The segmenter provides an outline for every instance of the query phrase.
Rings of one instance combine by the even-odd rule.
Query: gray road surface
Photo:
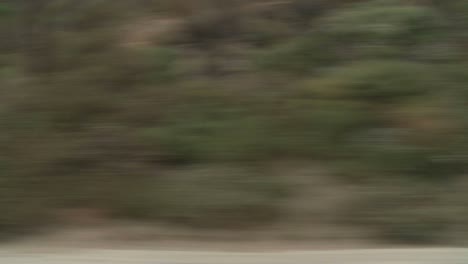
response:
[[[185,251],[118,250],[87,249],[46,251],[42,251],[11,249],[0,249],[0,264],[105,264],[109,263],[118,264],[268,264],[376,264],[468,264],[468,249],[402,249],[380,250],[349,250],[327,251],[291,251],[268,253],[248,253]]]

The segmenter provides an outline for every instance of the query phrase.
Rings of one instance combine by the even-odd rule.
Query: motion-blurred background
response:
[[[292,240],[359,239],[397,243],[463,244],[468,240],[468,1],[463,0],[49,0],[0,0],[0,236],[8,237],[74,224],[99,224],[119,221],[164,226],[197,234],[220,233],[269,234],[273,237]]]

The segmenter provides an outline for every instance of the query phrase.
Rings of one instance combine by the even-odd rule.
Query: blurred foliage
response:
[[[324,38],[315,36],[313,37],[299,37],[293,41],[281,44],[263,52],[258,55],[257,62],[261,69],[272,70],[276,72],[291,73],[297,72],[300,73],[306,73],[315,69],[318,67],[324,67],[331,64],[337,60],[336,54],[333,48],[333,43]]]
[[[170,222],[199,227],[222,228],[241,228],[250,227],[273,222],[281,213],[277,201],[286,195],[285,185],[270,177],[266,178],[254,169],[244,169],[227,166],[219,166],[203,167],[189,167],[166,173],[140,190],[138,194],[132,194],[124,201],[124,205],[121,209],[126,215],[133,214],[141,217],[158,218]]]
[[[0,15],[2,16],[6,15],[11,14],[12,10],[10,6],[6,4],[2,4],[4,3],[0,4]]]
[[[463,195],[450,197],[449,190],[440,191],[437,186],[450,186],[466,177],[467,168],[468,91],[466,29],[468,25],[466,1],[335,0],[331,1],[204,0],[98,1],[5,1],[0,2],[0,209],[0,231],[27,230],[52,221],[53,212],[64,207],[98,207],[118,216],[188,225],[193,227],[246,228],[285,220],[289,198],[300,193],[288,183],[300,185],[293,176],[287,184],[266,169],[279,161],[299,161],[311,164],[320,163],[332,173],[329,177],[364,190],[349,205],[335,210],[352,211],[342,219],[359,226],[366,226],[380,238],[409,242],[436,241],[444,237],[455,215],[443,213],[453,203],[463,207]],[[134,35],[143,35],[145,41],[134,41]]]
[[[322,30],[340,40],[357,41],[361,43],[373,43],[383,45],[417,45],[425,41],[429,41],[437,37],[437,33],[442,29],[443,21],[434,8],[407,4],[403,1],[376,0],[368,2],[356,4],[338,11],[332,13],[323,19],[324,26]]]
[[[349,221],[361,225],[374,230],[377,237],[384,240],[389,240],[394,242],[417,243],[437,243],[445,239],[445,235],[451,224],[455,216],[454,211],[448,210],[449,206],[441,204],[441,194],[445,189],[433,185],[410,181],[400,180],[388,180],[384,187],[381,183],[362,191],[362,196],[353,202],[352,209],[346,211]]]

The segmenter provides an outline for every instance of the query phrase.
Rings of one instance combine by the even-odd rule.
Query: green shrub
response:
[[[247,41],[259,47],[269,47],[276,44],[285,42],[285,39],[290,39],[293,34],[289,24],[282,21],[278,21],[267,19],[251,19],[244,22],[246,26],[244,37]]]
[[[313,80],[309,85],[311,92],[317,96],[328,98],[336,98],[361,101],[366,101],[371,103],[380,102],[384,102],[403,101],[407,98],[423,95],[428,92],[440,89],[438,85],[442,83],[435,68],[424,64],[395,61],[363,61],[335,68],[328,71],[323,74],[324,77]]]
[[[132,87],[144,85],[161,83],[169,81],[174,78],[175,68],[176,54],[173,49],[167,48],[153,48],[146,50],[137,50],[115,49],[111,52],[95,56],[95,60],[102,60],[103,63],[95,63],[94,68],[98,71],[95,76],[97,82],[101,82],[101,85],[105,85],[109,87],[128,90]]]
[[[260,53],[255,58],[256,63],[260,69],[268,70],[277,72],[296,73],[306,73],[321,67],[328,66],[337,60],[335,52],[333,49],[333,44],[326,39],[319,37],[310,36],[293,39],[292,41],[277,45],[272,48]]]
[[[280,216],[279,200],[284,198],[286,191],[285,187],[273,178],[264,176],[249,169],[243,169],[226,166],[204,167],[190,167],[167,173],[142,188],[139,193],[132,194],[133,198],[124,210],[124,214],[129,212],[142,218],[157,219],[191,226],[217,228],[228,228],[249,227],[272,222]]]
[[[346,121],[340,126],[333,126],[322,134],[338,140],[340,147],[332,150],[345,163],[339,163],[348,174],[353,174],[359,178],[374,177],[378,175],[400,175],[443,180],[462,173],[466,165],[460,157],[462,152],[457,142],[463,141],[463,136],[460,137],[460,125],[455,121],[461,118],[456,110],[441,101],[441,94],[449,89],[445,77],[436,67],[423,64],[393,61],[376,61],[372,62],[361,62],[331,70],[321,78],[317,78],[306,85],[306,94],[320,98],[315,100],[320,102],[331,101],[337,106],[328,113],[342,113]],[[340,125],[338,116],[332,116],[327,119],[325,115],[324,120],[332,120]],[[353,105],[359,106],[354,116],[348,107]],[[308,131],[319,131],[327,126],[323,124]],[[413,109],[406,109],[404,105],[412,105]],[[325,107],[319,107],[318,112],[325,111]],[[419,110],[416,105],[426,105]],[[438,95],[436,102],[431,97]],[[436,142],[446,142],[440,145]],[[446,139],[449,134],[450,140]]]
[[[351,223],[364,226],[373,233],[376,238],[386,241],[402,243],[435,243],[443,239],[451,223],[452,216],[445,211],[446,206],[440,201],[440,189],[434,186],[417,182],[405,180],[399,180],[394,178],[387,180],[383,183],[374,182],[372,187],[365,189],[361,189],[360,196],[349,205],[347,211],[348,216],[342,219],[348,219]],[[418,184],[420,187],[413,186]]]
[[[165,126],[147,129],[141,134],[142,140],[154,146],[162,154],[162,159],[169,162],[184,163],[219,161],[247,161],[263,159],[268,156],[269,152],[273,147],[274,142],[269,141],[272,136],[270,131],[268,131],[268,125],[262,118],[248,117],[229,117],[225,116],[223,121],[222,116],[214,118],[212,117],[193,117],[173,122]]]
[[[19,178],[23,175],[12,174],[12,170],[7,170],[6,164],[2,164],[0,168],[0,239],[6,238],[6,236],[18,234],[26,234],[47,223],[47,219],[50,217],[47,204],[47,197],[45,193],[41,193],[41,190],[34,188],[33,180],[25,178]]]
[[[297,18],[298,22],[302,24],[309,25],[312,19],[320,16],[328,10],[333,4],[334,0],[316,0],[312,1],[306,0],[294,0],[290,2],[290,7]]]
[[[354,4],[347,8],[340,9],[323,18],[321,22],[321,32],[338,42],[342,43],[342,47],[349,53],[358,53],[354,56],[391,56],[407,54],[414,48],[416,49],[420,46],[438,40],[444,23],[437,11],[427,6],[422,6],[410,4],[399,1],[376,0],[367,2]]]
[[[168,80],[174,77],[175,71],[175,64],[177,57],[175,50],[168,48],[156,48],[150,51],[150,56],[151,60],[150,64],[150,68],[152,72],[152,79],[155,81],[161,81]]]
[[[294,100],[290,100],[286,103],[287,107],[284,118],[276,120],[277,126],[277,142],[278,154],[287,156],[320,159],[327,158],[336,158],[343,155],[344,145],[352,134],[361,129],[369,126],[374,123],[375,118],[372,113],[368,112],[363,104],[339,100],[318,100],[314,98],[299,98]]]
[[[0,3],[0,16],[3,16],[11,14],[13,11],[12,7],[7,4],[2,3],[1,5]]]

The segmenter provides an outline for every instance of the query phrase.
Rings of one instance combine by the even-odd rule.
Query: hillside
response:
[[[291,0],[287,1],[245,0],[80,0],[1,0],[0,9],[0,236],[9,237],[76,224],[126,221],[173,226],[189,232],[279,232],[281,236],[296,240],[326,240],[361,239],[386,243],[462,245],[468,240],[468,209],[466,189],[468,182],[468,95],[467,54],[468,5],[462,0]]]

